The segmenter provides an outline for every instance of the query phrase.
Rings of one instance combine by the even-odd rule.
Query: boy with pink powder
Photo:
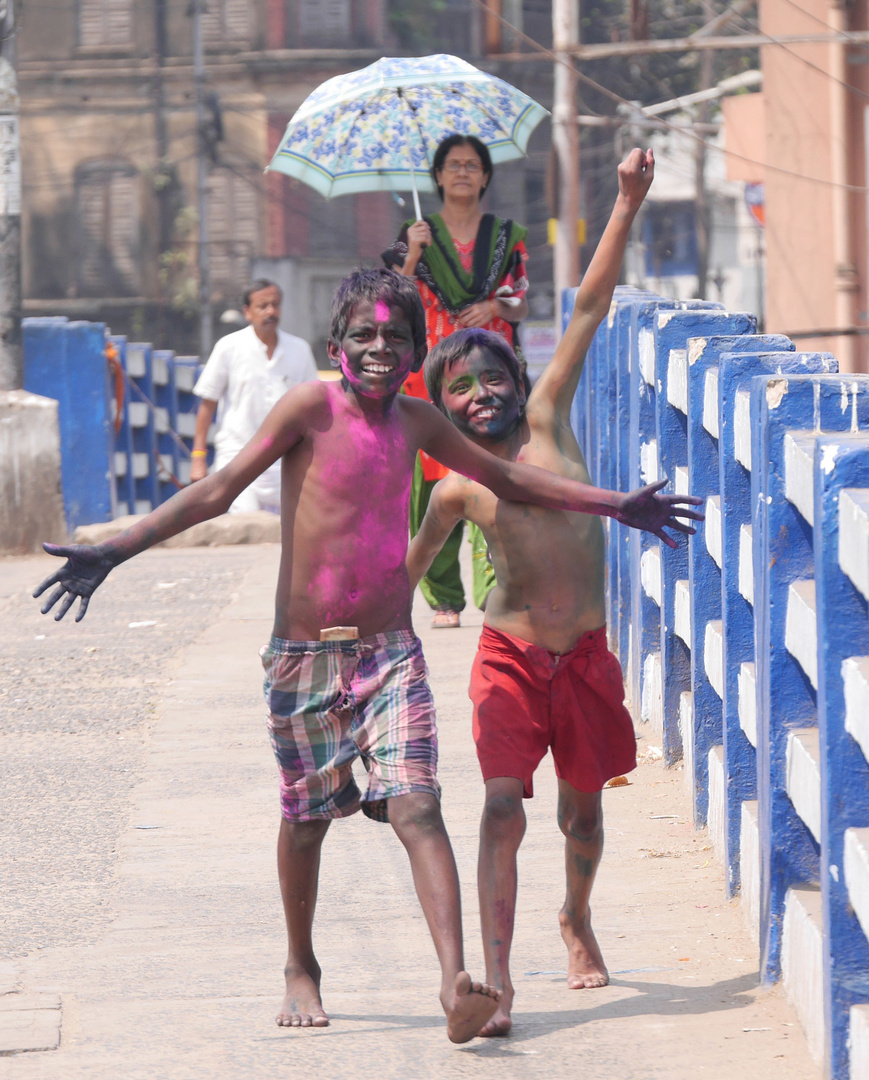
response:
[[[464,970],[458,876],[439,805],[435,717],[425,664],[411,622],[411,590],[405,565],[408,531],[408,498],[414,460],[421,449],[509,500],[532,500],[546,506],[609,514],[628,524],[657,531],[673,523],[680,497],[659,495],[656,486],[627,495],[604,491],[537,469],[502,461],[469,442],[429,403],[397,393],[408,373],[421,365],[425,352],[424,314],[414,282],[389,270],[358,271],[340,285],[333,304],[328,355],[342,373],[341,382],[308,382],[292,389],[277,403],[252,440],[227,467],[184,490],[130,528],[98,546],[44,547],[67,562],[35,590],[35,596],[55,586],[42,608],[44,613],[60,602],[55,618],[60,620],[79,596],[78,622],[86,612],[91,594],[117,564],[192,525],[225,512],[235,497],[272,463],[282,458],[282,548],[272,640],[263,651],[270,734],[280,770],[282,815],[278,843],[278,870],[288,935],[285,996],[276,1022],[283,1027],[328,1026],[320,992],[320,969],[311,944],[321,847],[331,820],[359,810],[390,823],[407,851],[416,888],[443,972],[440,994],[450,1040],[462,1043],[475,1036],[496,1010],[501,991],[472,980]],[[363,796],[354,783],[351,765],[360,756],[368,767],[368,790]]]
[[[566,899],[558,918],[568,954],[567,981],[572,990],[606,985],[609,977],[591,925],[589,899],[603,847],[601,791],[606,781],[635,767],[635,734],[625,706],[621,669],[605,643],[605,537],[599,517],[507,502],[469,478],[453,474],[438,483],[408,555],[411,583],[417,582],[459,518],[478,524],[489,546],[498,583],[489,598],[469,692],[474,705],[473,730],[486,791],[480,834],[478,881],[487,981],[504,992],[498,1008],[479,1034],[500,1037],[510,1032],[514,990],[509,969],[517,890],[517,854],[525,829],[523,798],[532,798],[534,770],[550,748],[558,780],[558,823],[565,837]],[[653,179],[653,153],[635,149],[618,168],[619,194],[609,222],[578,291],[573,315],[551,362],[530,392],[514,354],[502,337],[479,330],[461,330],[431,350],[424,365],[429,395],[463,434],[500,460],[529,463],[584,482],[589,476],[570,424],[570,413],[588,347],[611,302],[631,225]],[[680,516],[697,519],[703,515],[686,509]],[[695,531],[682,523],[673,526],[684,534]],[[659,537],[674,548],[675,541],[658,530]]]

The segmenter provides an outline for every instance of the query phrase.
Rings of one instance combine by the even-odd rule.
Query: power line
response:
[[[800,62],[805,66],[819,73],[832,82],[843,87],[858,97],[869,100],[869,93],[843,80],[838,78],[828,71],[812,62],[789,47],[779,39],[767,34],[762,35],[768,39],[768,43],[779,47],[790,56]],[[791,5],[802,11],[795,3]],[[787,3],[793,0],[786,0]]]
[[[540,55],[537,59],[548,58],[554,63],[572,67],[580,80],[633,113],[637,111],[636,105],[596,81],[578,69],[571,59],[566,61],[487,7],[484,0],[471,0],[474,4],[494,17],[504,26],[534,48]],[[764,169],[771,172],[807,182],[835,188],[840,188],[855,193],[865,194],[869,189],[865,186],[844,184],[825,178],[809,176],[796,171],[760,161],[724,148],[714,147],[727,156]],[[536,59],[526,54],[500,54],[496,59]],[[681,129],[686,136],[707,147],[714,146],[709,141]],[[660,126],[674,130],[680,130],[678,126],[662,120]],[[781,44],[780,40],[774,39],[770,41],[764,40],[759,44]],[[730,41],[734,39],[705,39],[704,48],[712,41],[725,40]],[[862,38],[869,43],[869,33],[861,33]],[[823,40],[831,40],[828,35]]]

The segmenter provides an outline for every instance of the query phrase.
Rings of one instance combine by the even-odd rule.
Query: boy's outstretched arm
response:
[[[408,398],[404,406],[413,412],[420,447],[446,467],[484,485],[500,498],[558,509],[608,516],[628,526],[652,532],[673,549],[678,543],[663,530],[669,528],[692,535],[696,529],[676,519],[705,520],[702,512],[691,509],[704,501],[696,496],[660,493],[667,481],[663,480],[628,494],[603,489],[530,465],[501,459],[466,439],[434,406],[418,399]]]
[[[60,602],[54,618],[61,620],[78,597],[80,602],[75,621],[80,621],[86,613],[91,595],[114,567],[146,549],[199,523],[224,513],[238,494],[269,466],[299,440],[303,427],[303,417],[312,407],[310,388],[318,384],[304,384],[288,392],[273,408],[255,436],[226,467],[179,492],[134,525],[99,545],[42,545],[47,553],[68,560],[34,590],[33,596],[38,597],[54,586],[53,590],[40,608],[43,615]]]
[[[611,216],[576,295],[573,315],[551,361],[534,386],[529,404],[536,408],[551,408],[560,419],[569,423],[569,416],[587,351],[598,327],[608,312],[615,287],[618,283],[623,259],[632,224],[653,180],[654,172],[654,156],[652,150],[633,149],[618,167],[619,192]]]

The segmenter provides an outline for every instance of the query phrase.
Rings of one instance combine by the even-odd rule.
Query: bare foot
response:
[[[513,987],[503,989],[501,999],[494,1014],[478,1033],[482,1037],[503,1037],[509,1035],[512,1028],[511,1010],[514,994]]]
[[[324,1027],[329,1025],[329,1020],[323,1009],[319,991],[319,969],[313,975],[302,968],[287,967],[285,971],[286,991],[280,1011],[276,1018],[277,1026],[296,1027]]]
[[[487,984],[472,981],[468,973],[463,971],[457,975],[453,988],[442,994],[441,999],[447,1018],[447,1032],[449,1040],[455,1043],[464,1043],[477,1035],[496,1010],[503,992]]]
[[[567,982],[570,989],[598,988],[609,984],[608,974],[602,955],[591,926],[590,912],[576,925],[571,925],[563,915],[561,921],[561,933],[569,952],[568,963]]]

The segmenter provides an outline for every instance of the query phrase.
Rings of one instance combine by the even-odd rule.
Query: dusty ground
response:
[[[0,560],[0,880],[2,884],[0,991],[60,996],[62,1024],[59,1049],[0,1058],[0,1077],[105,1080],[219,1080],[330,1077],[556,1080],[584,1073],[605,1080],[733,1079],[745,1072],[769,1080],[819,1080],[801,1031],[780,991],[758,988],[756,952],[744,928],[740,905],[724,901],[721,874],[704,835],[692,829],[681,772],[665,770],[658,761],[640,765],[629,786],[606,791],[607,850],[595,890],[595,926],[613,977],[606,989],[569,992],[556,917],[562,898],[562,842],[554,821],[555,789],[549,760],[540,769],[520,861],[520,893],[513,967],[518,991],[511,1038],[449,1045],[436,999],[438,971],[402,849],[388,828],[359,817],[335,824],[325,845],[316,937],[331,1029],[278,1030],[272,1019],[280,1000],[284,937],[274,862],[278,812],[276,775],[264,728],[257,649],[268,636],[278,548],[264,546],[153,551],[116,570],[80,625],[43,618],[27,593],[53,565],[43,556]],[[462,879],[469,969],[482,973],[474,879],[477,823],[482,793],[471,738],[466,685],[481,618],[474,613],[460,631],[430,631],[423,607],[417,613],[439,708],[445,812]]]

